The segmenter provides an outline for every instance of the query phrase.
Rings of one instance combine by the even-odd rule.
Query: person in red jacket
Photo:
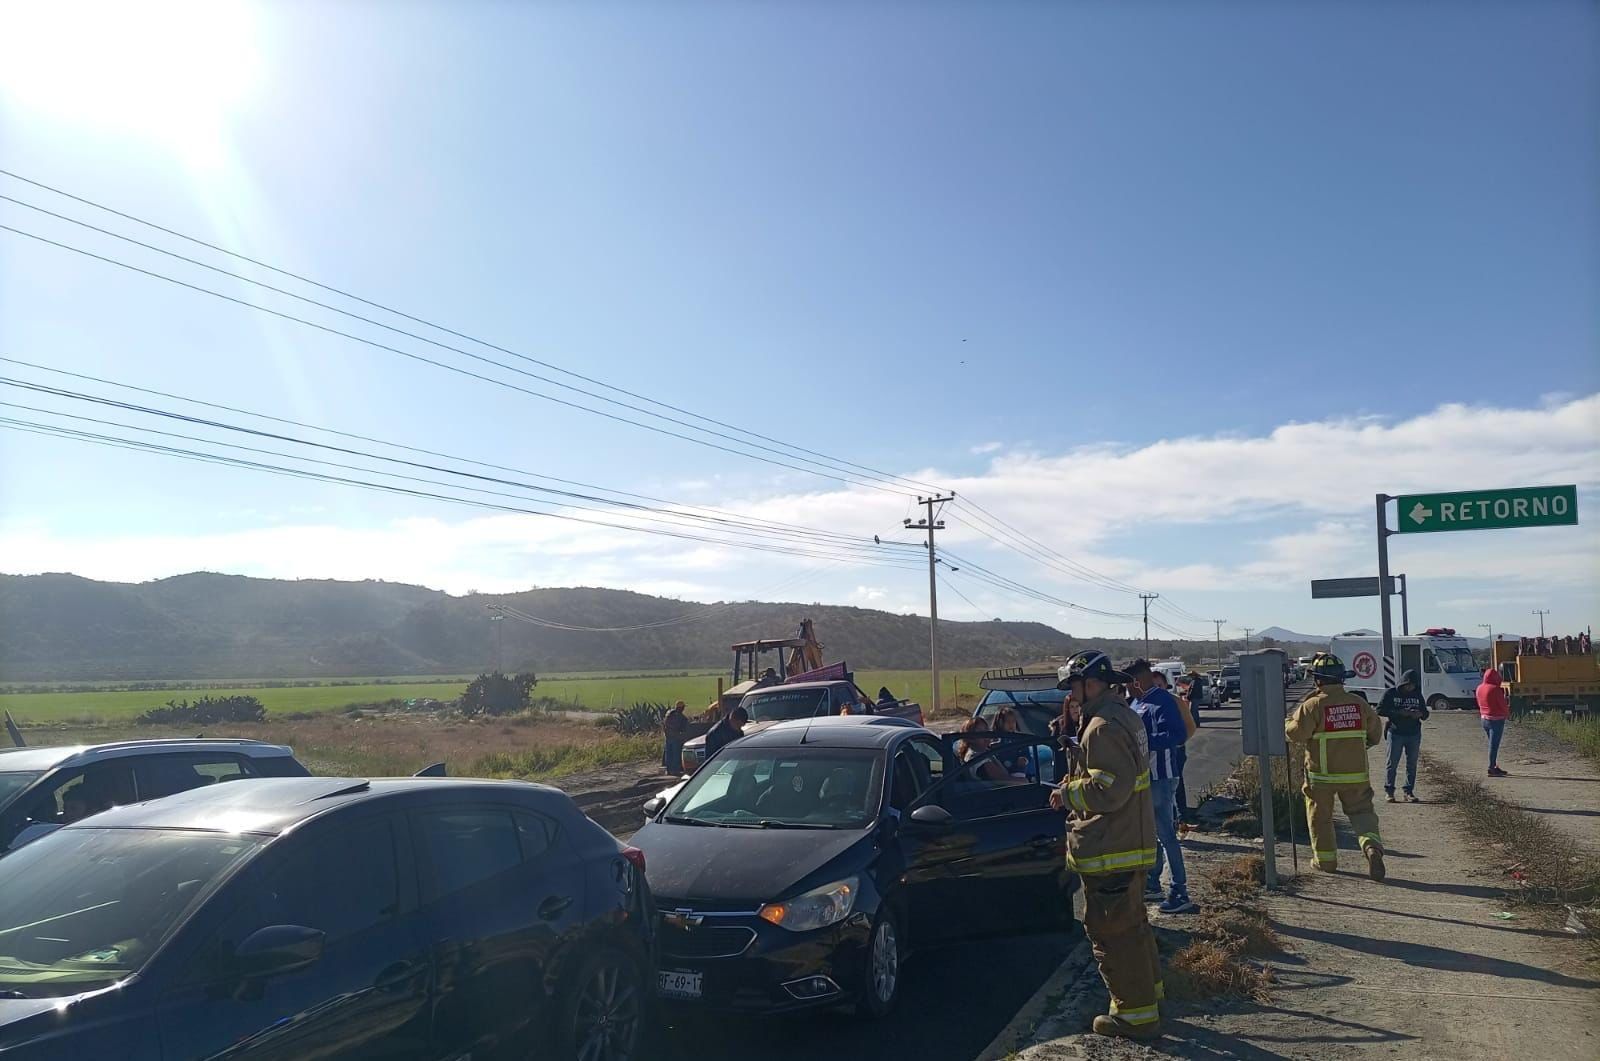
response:
[[[1497,758],[1505,726],[1510,713],[1508,695],[1502,687],[1502,676],[1497,669],[1489,668],[1484,671],[1482,683],[1476,689],[1476,698],[1484,731],[1488,740],[1489,756],[1488,777],[1506,777],[1508,773],[1498,767]]]

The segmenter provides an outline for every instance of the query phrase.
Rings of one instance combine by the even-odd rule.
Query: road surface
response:
[[[901,997],[895,1012],[879,1022],[864,1021],[842,1013],[828,1012],[762,1021],[683,1016],[666,1009],[667,1029],[657,1055],[660,1061],[740,1061],[749,1058],[842,1061],[884,1061],[895,1058],[938,1058],[959,1061],[976,1058],[1066,958],[1079,936],[1054,934],[986,941],[921,952],[906,962]]]

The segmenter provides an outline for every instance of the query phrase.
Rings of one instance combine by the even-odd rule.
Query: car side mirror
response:
[[[325,940],[325,932],[298,925],[272,925],[261,928],[244,939],[235,949],[231,963],[233,971],[242,979],[251,980],[280,975],[306,968],[316,963],[322,957]]]
[[[949,811],[939,805],[930,804],[919,807],[912,811],[910,818],[911,822],[919,826],[930,829],[943,829],[948,828],[952,825],[954,820]]]
[[[645,817],[652,819],[659,814],[666,804],[665,798],[658,795],[647,800],[643,805],[643,813]]]

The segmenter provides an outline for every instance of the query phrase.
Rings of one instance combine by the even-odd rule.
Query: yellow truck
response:
[[[1532,710],[1558,710],[1588,713],[1600,711],[1600,659],[1591,651],[1566,651],[1576,639],[1559,639],[1562,643],[1558,645],[1530,638],[1521,640],[1496,640],[1492,646],[1494,666],[1500,671],[1514,714]]]

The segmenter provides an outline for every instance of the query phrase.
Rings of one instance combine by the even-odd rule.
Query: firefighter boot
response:
[[[1159,1021],[1150,1023],[1134,1024],[1114,1015],[1097,1015],[1093,1021],[1092,1028],[1095,1033],[1103,1036],[1124,1038],[1143,1041],[1149,1041],[1161,1038],[1161,1027]]]

